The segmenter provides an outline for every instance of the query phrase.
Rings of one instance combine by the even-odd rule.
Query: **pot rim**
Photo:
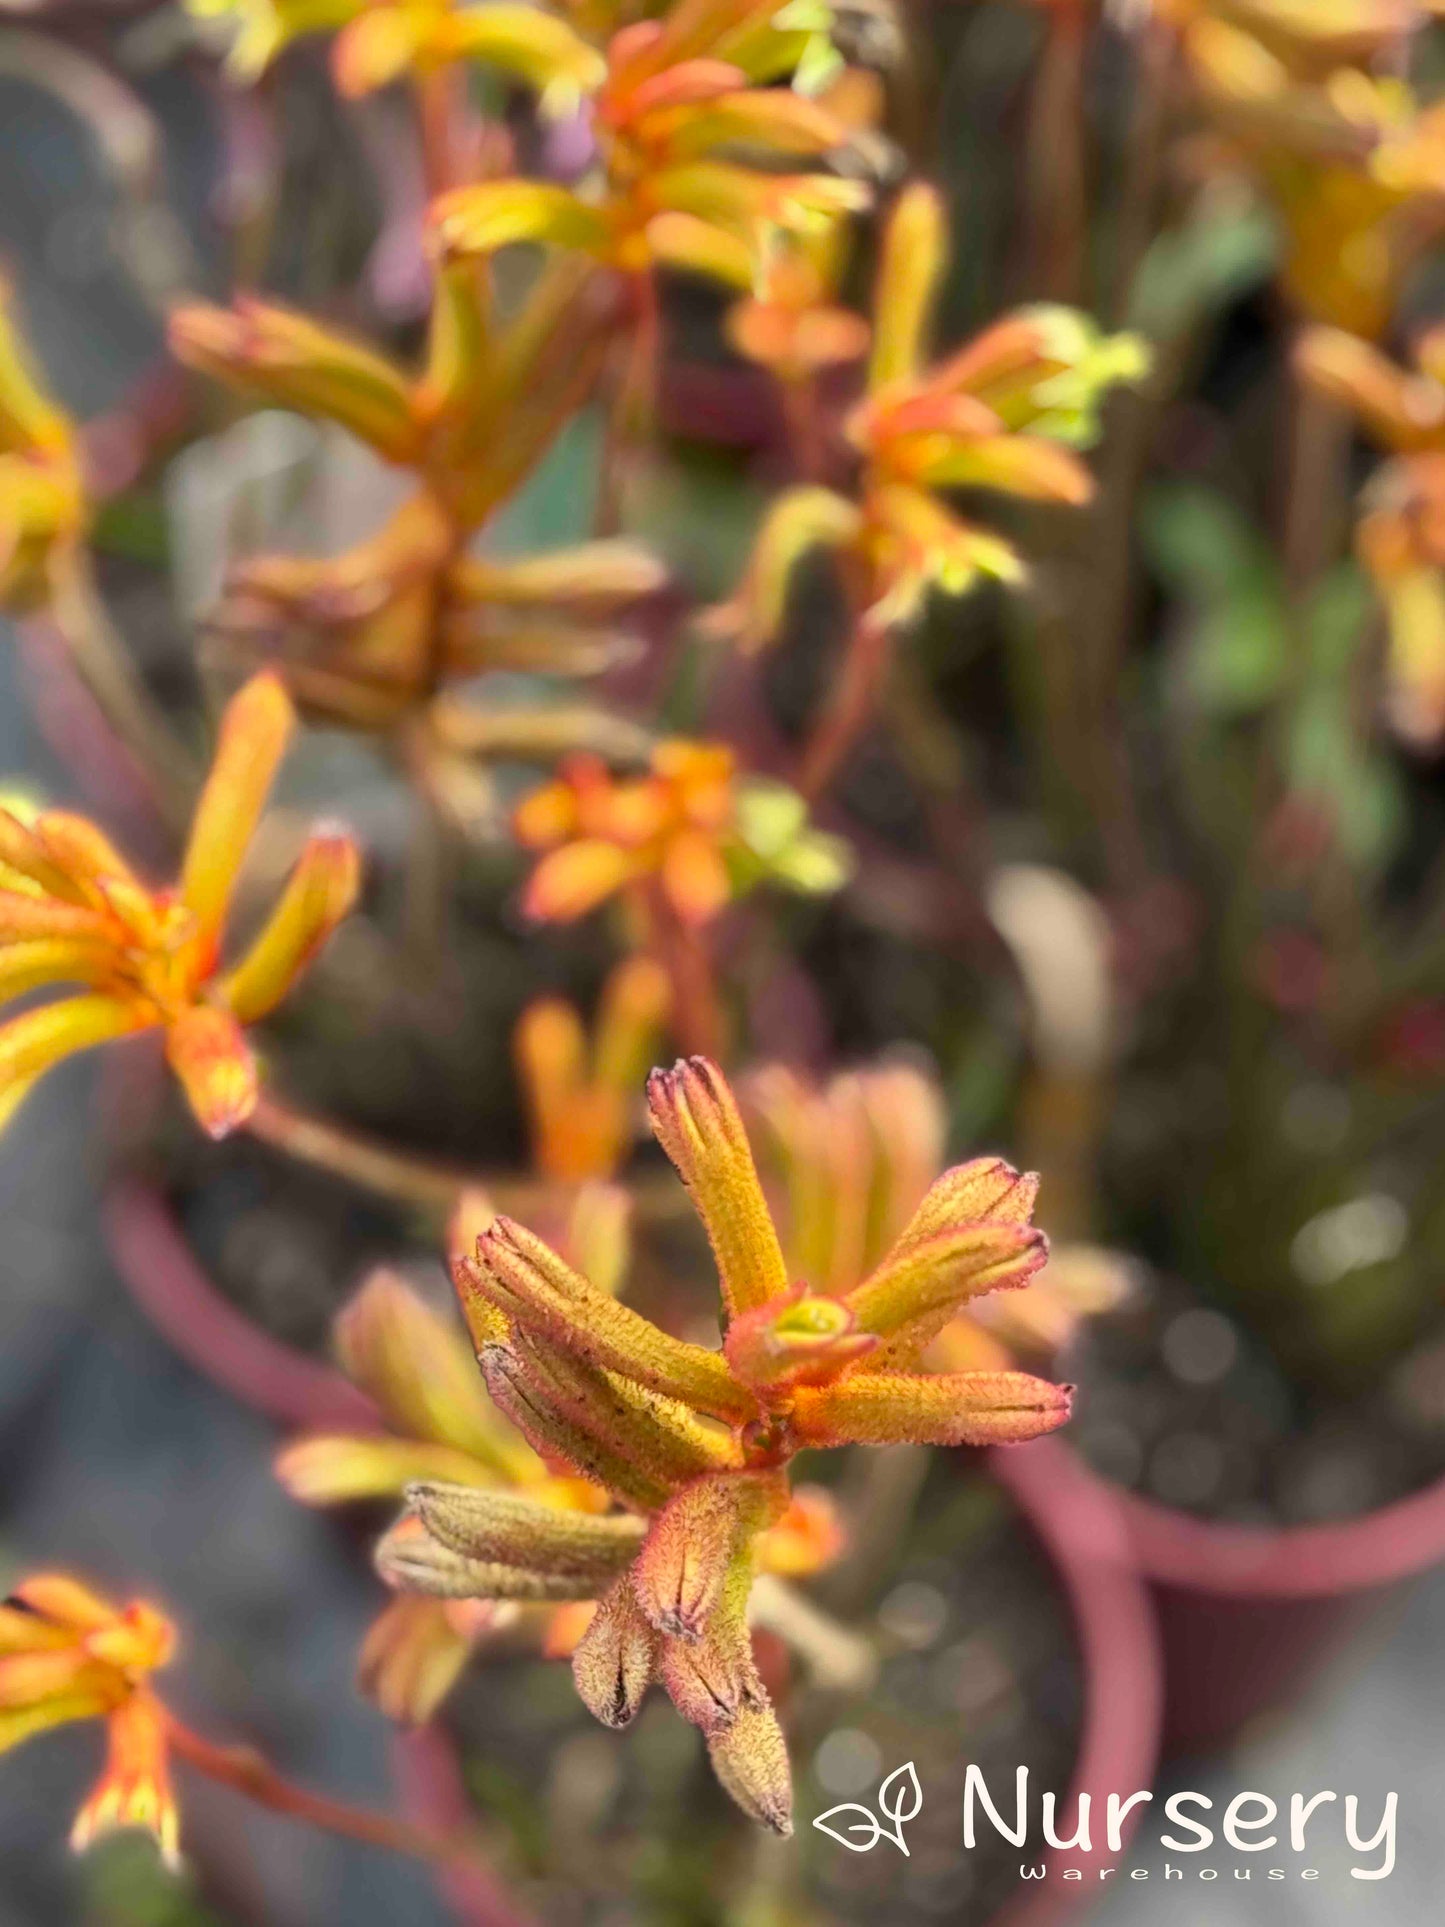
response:
[[[986,1456],[989,1470],[1011,1497],[1045,1552],[1068,1604],[1081,1667],[1083,1694],[1080,1740],[1063,1813],[1076,1813],[1079,1794],[1090,1793],[1096,1817],[1111,1793],[1127,1794],[1152,1785],[1161,1747],[1164,1695],[1163,1655],[1155,1611],[1131,1552],[1130,1538],[1114,1490],[1087,1474],[1058,1438],[1043,1437],[1026,1445],[993,1447]],[[1121,1852],[1046,1849],[1046,1878],[1023,1888],[994,1915],[993,1927],[1048,1927],[1098,1900],[1087,1881],[1066,1886],[1058,1876],[1063,1865],[1085,1860],[1091,1873],[1119,1862],[1139,1818],[1137,1808],[1124,1817]]]
[[[1419,1574],[1445,1558],[1445,1473],[1417,1492],[1350,1520],[1302,1526],[1247,1526],[1203,1519],[1115,1485],[1086,1465],[1075,1449],[1059,1441],[1060,1450],[1072,1460],[1078,1490],[1097,1489],[1110,1496],[1123,1526],[1128,1556],[1148,1581],[1216,1597],[1248,1600],[1333,1598],[1373,1590]]]

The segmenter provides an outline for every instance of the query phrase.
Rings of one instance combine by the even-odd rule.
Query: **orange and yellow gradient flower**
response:
[[[534,1166],[544,1176],[566,1185],[614,1177],[632,1145],[638,1092],[671,1006],[671,992],[666,972],[652,958],[628,957],[614,968],[602,989],[591,1038],[576,1007],[560,997],[539,998],[526,1007],[514,1031],[513,1051],[530,1118]]]
[[[842,840],[810,828],[803,800],[783,784],[738,773],[733,753],[723,744],[674,738],[655,744],[646,774],[618,778],[597,757],[568,758],[556,778],[524,799],[514,815],[514,831],[524,847],[543,852],[523,895],[525,913],[542,921],[572,922],[619,893],[644,910],[657,903],[683,927],[695,931],[711,923],[732,900],[763,881],[806,894],[835,891],[849,876],[849,852]]]
[[[509,179],[459,189],[437,202],[435,218],[439,244],[448,255],[486,255],[513,243],[531,241],[579,251],[630,275],[645,276],[657,265],[680,269],[744,290],[752,286],[761,242],[775,228],[804,230],[869,205],[870,191],[859,181],[822,171],[824,160],[847,145],[850,129],[823,105],[791,87],[761,84],[788,72],[803,57],[810,36],[776,24],[789,11],[768,0],[702,0],[659,19],[637,21],[615,34],[607,45],[605,77],[595,96],[594,123],[599,167],[577,191],[555,183]]]
[[[541,1456],[604,1489],[621,1510],[565,1517],[528,1499],[424,1479],[407,1486],[408,1513],[379,1551],[384,1568],[405,1589],[444,1598],[599,1603],[572,1660],[580,1697],[605,1725],[628,1725],[655,1679],[704,1736],[719,1781],[745,1812],[783,1835],[791,1831],[791,1780],[785,1739],[753,1656],[747,1606],[769,1532],[790,1517],[789,1463],[800,1449],[856,1443],[989,1443],[1032,1438],[1065,1422],[1070,1390],[1015,1371],[929,1374],[919,1356],[966,1302],[984,1292],[1024,1285],[1046,1260],[1046,1240],[1029,1222],[1035,1187],[998,1160],[980,1160],[943,1174],[868,1275],[839,1295],[791,1277],[734,1098],[719,1069],[696,1057],[650,1077],[650,1120],[708,1233],[719,1273],[725,1334],[721,1351],[671,1335],[605,1293],[538,1237],[504,1216],[494,1219],[453,1275],[488,1392]]]
[[[81,1720],[105,1720],[108,1758],[104,1772],[76,1816],[70,1844],[79,1851],[111,1831],[136,1827],[151,1834],[169,1865],[179,1863],[179,1819],[168,1768],[167,1715],[148,1687],[149,1675],[169,1662],[176,1643],[171,1623],[144,1601],[117,1608],[67,1577],[46,1573],[25,1581],[0,1606],[0,1752],[55,1726]]]
[[[74,425],[43,391],[14,321],[8,287],[0,278],[0,607],[23,610],[46,598],[52,585],[54,562],[82,536],[86,521],[86,505]]]
[[[1299,341],[1296,363],[1304,380],[1348,409],[1373,441],[1391,455],[1365,486],[1355,545],[1383,600],[1389,621],[1386,710],[1398,737],[1420,750],[1436,751],[1445,739],[1445,326],[1427,330],[1414,344],[1414,368],[1401,367],[1367,342],[1334,329],[1314,328]]]
[[[958,515],[942,496],[952,488],[979,488],[1031,500],[1078,506],[1093,494],[1091,474],[1072,450],[1096,439],[1100,398],[1115,383],[1137,380],[1147,369],[1147,350],[1134,335],[1101,336],[1085,316],[1062,307],[1034,307],[1005,318],[943,361],[925,365],[925,336],[947,256],[945,214],[937,191],[917,182],[901,193],[886,227],[875,299],[866,393],[845,424],[858,469],[855,489],[847,494],[817,485],[784,492],[766,515],[740,592],[714,619],[752,649],[771,643],[782,625],[794,570],[805,553],[822,547],[838,554],[861,620],[885,631],[914,617],[931,587],[958,595],[986,576],[1017,581],[1024,565],[1010,543]],[[752,307],[739,318],[744,343],[761,314]]]
[[[245,1122],[258,1100],[258,1072],[242,1029],[274,1010],[352,904],[359,884],[359,851],[349,833],[321,826],[309,837],[272,914],[236,965],[224,967],[220,943],[241,868],[295,720],[280,681],[262,674],[238,692],[226,709],[211,772],[198,802],[177,885],[156,891],[146,886],[98,828],[79,816],[44,809],[26,821],[13,811],[0,811],[0,1000],[52,986],[80,985],[79,993],[30,1008],[0,1024],[0,1124],[10,1118],[41,1075],[67,1054],[157,1027],[164,1032],[167,1057],[201,1126],[218,1138]]]

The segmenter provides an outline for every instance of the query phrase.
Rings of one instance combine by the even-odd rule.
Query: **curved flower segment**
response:
[[[672,1004],[667,973],[653,959],[635,955],[616,965],[602,990],[592,1037],[574,1006],[557,996],[537,999],[525,1008],[514,1032],[513,1048],[531,1122],[534,1164],[543,1175],[565,1184],[613,1178],[630,1148],[638,1088]]]
[[[1390,720],[1400,737],[1420,748],[1437,748],[1445,736],[1445,328],[1435,327],[1414,343],[1414,368],[1400,367],[1366,342],[1336,330],[1316,328],[1302,338],[1296,362],[1305,380],[1351,411],[1372,440],[1391,455],[1367,485],[1355,540],[1359,556],[1374,580],[1388,613],[1390,633],[1387,703]]]
[[[429,351],[420,371],[410,371],[352,339],[275,305],[245,299],[229,310],[192,304],[172,312],[169,339],[180,360],[254,396],[332,422],[367,445],[384,461],[415,473],[418,487],[378,532],[339,556],[322,559],[277,555],[247,559],[233,570],[210,628],[222,645],[275,665],[307,710],[352,728],[386,731],[450,683],[496,669],[585,677],[615,664],[633,645],[618,618],[662,584],[664,571],[636,544],[614,539],[512,560],[469,554],[470,539],[537,463],[570,411],[585,398],[605,347],[611,309],[587,270],[560,263],[506,322],[496,320],[484,271],[464,262],[439,275]]]
[[[98,1717],[106,1722],[108,1757],[105,1771],[77,1815],[70,1842],[78,1851],[114,1829],[139,1828],[151,1833],[169,1865],[178,1864],[178,1813],[168,1771],[166,1713],[147,1687],[150,1674],[168,1663],[176,1643],[171,1623],[144,1601],[116,1608],[67,1577],[47,1573],[27,1580],[0,1606],[0,1753],[54,1726]]]
[[[580,1696],[605,1725],[627,1725],[654,1679],[704,1735],[720,1781],[746,1813],[784,1834],[792,1829],[787,1745],[753,1659],[747,1605],[765,1534],[789,1514],[789,1461],[800,1449],[855,1443],[981,1444],[1029,1439],[1064,1422],[1071,1390],[1013,1371],[930,1374],[918,1368],[921,1352],[964,1304],[982,1292],[1024,1285],[1046,1260],[1046,1239],[1029,1222],[1036,1183],[991,1158],[951,1169],[930,1188],[895,1242],[865,1279],[837,1296],[791,1280],[733,1096],[716,1065],[696,1057],[648,1080],[650,1120],[706,1227],[718,1269],[726,1334],[721,1352],[674,1338],[600,1290],[534,1234],[499,1216],[455,1267],[455,1284],[489,1393],[540,1455],[603,1488],[622,1511],[566,1517],[536,1501],[426,1480],[407,1487],[408,1512],[378,1555],[395,1584],[440,1598],[599,1603],[572,1662]]]
[[[74,427],[67,417],[49,400],[35,376],[10,312],[9,287],[0,279],[0,607],[22,610],[45,598],[52,586],[53,561],[81,536],[87,519]]]
[[[524,893],[524,908],[534,919],[571,922],[619,893],[656,893],[670,914],[686,927],[699,928],[711,922],[736,895],[764,880],[804,893],[827,893],[841,886],[848,874],[848,847],[839,839],[809,827],[803,800],[785,786],[759,778],[738,779],[731,750],[720,744],[669,738],[655,745],[648,773],[619,780],[595,757],[570,757],[556,778],[524,799],[513,820],[520,843],[543,852]]]
[[[1405,0],[1155,0],[1162,15],[1178,27],[1189,77],[1211,118],[1244,155],[1277,209],[1285,231],[1284,284],[1305,315],[1376,339],[1389,325],[1404,276],[1445,227],[1440,158],[1445,122],[1438,107],[1426,110],[1400,74],[1408,69],[1411,38],[1439,8]]]
[[[439,243],[448,256],[484,255],[525,240],[578,251],[631,275],[646,275],[656,264],[678,268],[746,290],[752,286],[762,243],[775,228],[807,230],[868,205],[870,193],[860,182],[819,171],[824,160],[846,147],[850,130],[821,104],[794,89],[756,84],[795,69],[815,35],[790,25],[771,0],[693,0],[662,19],[636,22],[615,34],[607,46],[605,77],[596,94],[593,123],[598,152],[597,179],[576,191],[556,184],[512,179],[463,188],[443,197],[433,211]]]
[[[132,1033],[157,1027],[165,1032],[167,1056],[203,1129],[220,1138],[245,1121],[257,1102],[258,1073],[242,1029],[275,1009],[353,903],[359,884],[358,846],[345,830],[321,826],[310,835],[272,914],[239,962],[226,970],[219,950],[237,879],[295,720],[290,702],[276,678],[262,674],[235,695],[223,716],[216,757],[196,810],[178,884],[159,891],[147,888],[94,824],[62,811],[42,811],[28,821],[0,810],[0,999],[55,985],[81,985],[80,993],[31,1008],[0,1025],[0,1123],[8,1121],[39,1077],[63,1056]]]
[[[932,307],[946,260],[946,223],[936,191],[917,183],[901,194],[887,224],[875,299],[866,394],[848,419],[847,434],[860,466],[856,500],[819,485],[795,488],[779,497],[764,522],[743,587],[716,619],[753,649],[773,641],[782,623],[794,570],[805,554],[820,547],[838,554],[864,622],[887,631],[915,616],[931,588],[961,594],[986,576],[1015,581],[1024,574],[1020,556],[1004,539],[957,515],[943,495],[963,486],[1075,507],[1090,500],[1093,478],[1073,450],[1096,439],[1100,399],[1110,386],[1143,376],[1148,352],[1134,335],[1101,336],[1087,318],[1069,309],[1046,306],[1020,310],[939,363],[925,365],[925,344]]]

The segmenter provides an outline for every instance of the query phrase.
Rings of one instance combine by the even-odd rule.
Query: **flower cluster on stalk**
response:
[[[763,1537],[790,1508],[789,1463],[801,1449],[910,1441],[949,1445],[1021,1441],[1055,1428],[1068,1416],[1070,1390],[1018,1371],[925,1372],[919,1357],[964,1304],[986,1291],[1024,1286],[1046,1260],[1046,1239],[1029,1223],[1036,1184],[994,1158],[955,1167],[934,1183],[874,1269],[837,1295],[790,1276],[734,1097],[717,1066],[695,1057],[649,1079],[649,1118],[707,1230],[718,1272],[725,1332],[720,1351],[672,1336],[613,1297],[522,1225],[500,1215],[455,1264],[455,1284],[488,1393],[540,1456],[608,1493],[615,1509],[585,1515],[451,1481],[420,1480],[406,1487],[407,1511],[377,1553],[392,1583],[440,1598],[599,1603],[572,1659],[579,1694],[604,1725],[627,1726],[654,1680],[704,1736],[719,1781],[746,1813],[784,1834],[791,1829],[791,1785],[785,1740],[753,1656],[747,1609]]]

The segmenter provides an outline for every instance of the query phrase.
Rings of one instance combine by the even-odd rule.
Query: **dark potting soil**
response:
[[[1182,1282],[1153,1273],[1120,1308],[1087,1322],[1057,1372],[1079,1386],[1069,1439],[1091,1465],[1110,1480],[1187,1513],[1245,1524],[1294,1525],[1351,1519],[1420,1489],[1445,1473],[1445,1326],[1402,1355],[1370,1388],[1347,1395],[1302,1387],[1288,1379],[1263,1345],[1225,1310],[1206,1304]]]
[[[985,1825],[972,1852],[963,1847],[964,1782],[968,1764],[977,1763],[996,1799],[1011,1801],[1017,1766],[1029,1765],[1031,1789],[1067,1791],[1078,1744],[1082,1693],[1070,1619],[1050,1566],[1008,1499],[982,1473],[938,1455],[902,1545],[871,1584],[866,1607],[847,1623],[878,1643],[881,1677],[864,1693],[844,1695],[810,1686],[796,1659],[780,1698],[794,1765],[797,1831],[786,1847],[741,1820],[710,1777],[700,1737],[654,1692],[629,1733],[606,1734],[580,1708],[565,1664],[532,1660],[475,1664],[452,1702],[450,1716],[467,1761],[470,1784],[536,1910],[554,1927],[718,1927],[747,1918],[802,1918],[859,1927],[983,1926],[1019,1888],[1019,1854]],[[812,1819],[846,1800],[875,1808],[879,1782],[912,1760],[923,1803],[905,1829],[908,1858],[885,1839],[867,1854],[851,1851],[813,1828]]]

